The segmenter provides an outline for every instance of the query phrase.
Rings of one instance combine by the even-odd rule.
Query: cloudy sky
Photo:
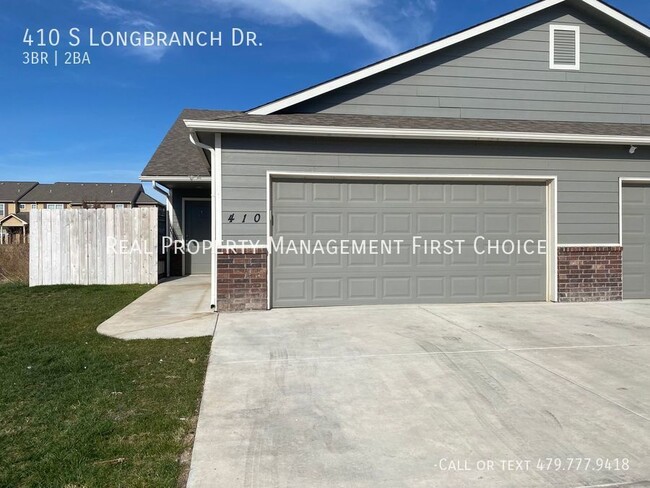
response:
[[[325,80],[526,5],[526,0],[193,0],[4,0],[0,16],[0,105],[3,116],[0,122],[0,178],[48,181],[135,181],[171,123],[182,108],[246,109]],[[224,46],[220,48],[116,48],[86,47],[84,36],[92,26],[95,32],[146,30],[165,31],[229,31],[233,26],[256,32],[263,46],[254,48]],[[37,51],[38,28],[60,30],[63,43],[69,41],[65,33],[76,27],[82,35],[82,43],[77,50],[90,52],[91,65],[75,66],[29,65],[22,65],[23,51]],[[650,2],[634,0],[610,0],[611,4],[650,24]],[[33,46],[24,44],[26,28],[32,34]]]

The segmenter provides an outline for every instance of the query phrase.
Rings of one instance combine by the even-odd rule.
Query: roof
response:
[[[650,43],[650,27],[599,0],[541,0],[527,6],[454,34],[386,59],[349,73],[281,98],[248,111],[251,115],[265,115],[275,113],[308,100],[414,60],[517,21],[534,14],[563,3],[568,3],[588,8],[598,13]]]
[[[136,201],[136,205],[158,205],[162,206],[162,203],[147,194],[143,191],[139,195]]]
[[[17,200],[39,183],[35,182],[13,181],[0,181],[0,202],[13,202]]]
[[[190,142],[189,137],[190,132],[183,122],[184,119],[205,120],[215,120],[235,114],[239,114],[240,112],[209,110],[185,109],[181,113],[168,132],[143,171],[142,176],[202,176],[209,175],[209,168],[207,160],[199,149]]]
[[[29,224],[29,212],[20,212],[16,213],[13,213],[8,215],[1,219],[0,218],[0,223],[2,223],[10,219],[11,218],[16,218],[20,220],[25,224]]]
[[[239,114],[212,120],[186,120],[186,125],[192,130],[234,133],[310,136],[414,139],[531,142],[593,144],[650,145],[650,124],[596,123],[493,119],[470,119],[334,114],[281,114],[261,115]]]
[[[574,122],[496,119],[442,118],[403,116],[357,115],[345,114],[311,113],[255,115],[241,113],[215,119],[200,119],[204,121],[212,120],[225,126],[239,124],[289,125],[298,127],[303,126],[327,127],[364,128],[419,129],[470,131],[497,131],[531,133],[611,135],[650,137],[650,124]]]
[[[132,203],[143,190],[141,183],[80,183],[58,182],[51,184],[40,184],[35,187],[19,200],[22,202],[27,202],[31,203],[40,202],[73,203],[95,202],[102,203]]]

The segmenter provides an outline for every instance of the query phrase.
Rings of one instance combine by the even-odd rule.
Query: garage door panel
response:
[[[437,212],[433,212],[431,213],[418,213],[416,217],[416,225],[415,230],[419,235],[427,233],[443,234],[445,227],[445,215]]]
[[[378,203],[378,188],[376,184],[368,183],[347,183],[348,195],[349,202]]]
[[[409,184],[395,184],[391,185],[381,185],[383,193],[383,201],[386,202],[395,203],[399,202],[404,203],[413,203],[412,192],[413,186]]]
[[[623,298],[638,299],[650,298],[650,236],[648,232],[650,228],[650,186],[624,186],[623,191],[623,217],[622,221],[623,229]]]
[[[339,185],[334,185],[323,183],[314,183],[312,188],[313,194],[313,201],[318,203],[322,202],[333,203],[340,203],[344,201],[343,196],[343,188]]]
[[[456,184],[452,184],[449,189],[450,196],[449,201],[451,203],[472,203],[479,204],[479,188],[474,185]]]
[[[355,300],[364,299],[370,299],[374,300],[377,296],[378,277],[359,277],[357,278],[348,278],[348,298]]]
[[[335,239],[368,240],[399,239],[403,241],[398,254],[394,244],[392,254],[321,254],[303,255],[305,261],[274,255],[272,259],[272,306],[297,306],[390,303],[414,303],[545,300],[546,256],[496,253],[480,255],[473,252],[474,237],[484,235],[489,239],[545,239],[545,187],[527,185],[521,188],[512,184],[481,184],[421,182],[284,181],[281,191],[290,197],[282,201],[275,197],[277,182],[272,186],[273,236],[309,241]],[[465,240],[462,251],[446,255],[441,243],[436,251],[435,242],[447,240]],[[434,249],[413,251],[411,240],[415,234],[422,236],[421,246],[434,240]],[[302,191],[289,191],[287,184],[307,187]],[[306,199],[299,207],[295,204],[303,194]],[[302,221],[308,223],[300,233]],[[300,282],[303,290],[297,291]]]
[[[312,215],[312,234],[317,235],[322,234],[330,236],[334,235],[339,236],[343,234],[343,228],[342,215],[339,213],[326,213],[314,212]]]
[[[415,185],[417,190],[416,189],[417,203],[425,203],[427,204],[436,202],[440,203],[444,202],[444,186],[440,185]]]
[[[378,227],[377,223],[378,217],[376,213],[364,212],[366,213],[355,213],[357,212],[348,214],[347,222],[348,224],[347,229],[347,233],[350,237],[361,236],[361,237],[370,235],[375,236],[378,232]]]
[[[313,289],[313,297],[315,301],[324,300],[330,300],[334,299],[338,301],[344,299],[343,290],[343,281],[338,278],[314,278],[312,283]]]

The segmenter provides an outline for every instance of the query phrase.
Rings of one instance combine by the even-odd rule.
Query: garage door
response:
[[[644,186],[630,186],[623,188],[623,288],[624,298],[631,299],[650,298],[650,187]]]
[[[545,185],[418,182],[295,180],[275,180],[272,185],[272,236],[276,244],[282,240],[285,252],[272,252],[272,306],[279,307],[370,304],[535,301],[546,299],[546,257],[536,252],[532,255],[521,253],[478,254],[471,249],[475,238],[481,236],[495,240],[546,240],[546,189]],[[316,252],[315,242],[328,240],[366,242],[403,240],[399,254],[393,245],[392,253]],[[412,248],[413,235],[424,237],[428,241],[464,240],[469,244],[459,253],[446,254],[428,246],[429,253]],[[294,252],[285,244],[291,241],[312,244],[309,252]]]

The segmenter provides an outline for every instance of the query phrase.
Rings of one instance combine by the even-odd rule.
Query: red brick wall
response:
[[[622,299],[622,247],[558,247],[558,293],[560,302],[618,301]]]
[[[217,266],[218,312],[225,312],[251,310],[265,310],[267,306],[267,250],[243,250],[239,249],[231,252],[223,251],[218,255]]]

